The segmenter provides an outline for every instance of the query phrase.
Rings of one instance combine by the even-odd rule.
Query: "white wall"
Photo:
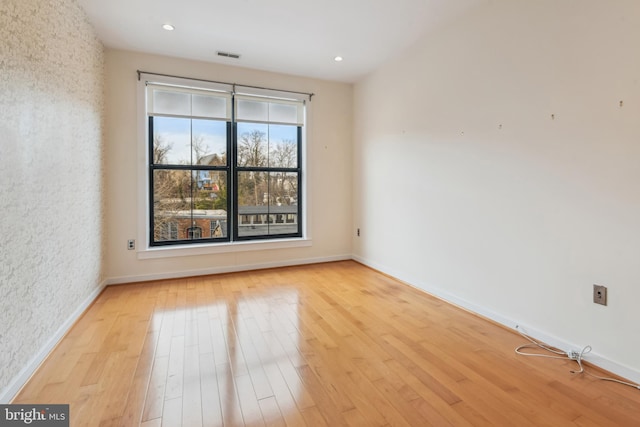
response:
[[[519,323],[537,335],[571,347],[591,344],[597,357],[592,359],[611,369],[640,381],[640,323],[637,318],[640,295],[640,28],[640,1],[494,0],[424,36],[415,46],[356,85],[354,97],[354,227],[362,228],[362,237],[353,239],[356,258],[416,285],[512,326]],[[609,306],[597,306],[591,302],[593,283],[609,286]]]
[[[41,359],[100,288],[102,248],[102,120],[103,48],[76,2],[72,0],[35,1],[31,0],[3,0],[0,4],[0,215],[0,379],[0,402],[9,400]]]
[[[351,175],[352,85],[343,84],[252,70],[229,66],[124,51],[106,50],[106,115],[107,139],[106,162],[107,189],[106,228],[108,232],[106,274],[110,283],[115,283],[153,278],[236,270],[247,268],[349,258],[351,253],[352,208],[351,203]],[[137,79],[136,70],[297,91],[315,93],[310,107],[309,162],[308,167],[312,246],[298,248],[226,253],[156,259],[139,259],[137,252],[126,250],[126,241],[139,235],[138,224],[140,216],[148,214],[138,209],[138,156]]]

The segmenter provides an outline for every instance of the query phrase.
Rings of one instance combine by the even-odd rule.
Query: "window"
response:
[[[176,222],[168,221],[163,221],[162,223],[158,224],[159,238],[163,240],[178,240],[178,227]]]
[[[187,230],[187,235],[189,239],[197,239],[201,238],[202,234],[202,229],[199,227],[189,227]]]
[[[234,93],[230,87],[208,85],[180,79],[181,84],[169,83],[160,77],[157,81],[146,81],[146,117],[149,217],[148,224],[150,246],[223,242],[249,240],[302,237],[302,160],[304,125],[304,101],[283,93],[278,97],[261,93]]]
[[[211,241],[228,239],[224,235],[203,237],[199,221],[226,220],[229,207],[227,184],[230,173],[230,162],[227,155],[231,141],[231,124],[230,119],[231,97],[226,93],[153,84],[147,84],[147,93],[149,180],[151,245],[156,245],[198,240]],[[174,239],[171,233],[163,233],[167,223],[174,223],[185,234]]]
[[[302,110],[297,102],[243,96],[234,97],[236,119],[234,145],[236,153],[235,170],[235,206],[239,215],[254,215],[250,225],[241,220],[235,231],[236,239],[241,240],[279,236],[300,236],[300,229],[299,225],[281,225],[272,218],[285,212],[297,216],[301,215],[299,201],[301,197],[300,193],[302,122]],[[267,215],[268,221],[261,221],[262,215]]]
[[[177,223],[173,222],[169,222],[168,224],[167,222],[168,232],[168,239],[173,240],[177,240],[178,238],[178,227]]]

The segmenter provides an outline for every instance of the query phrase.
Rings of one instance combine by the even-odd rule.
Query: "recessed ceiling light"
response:
[[[339,62],[341,62],[343,59],[344,58],[340,56],[336,56],[334,59],[334,61]]]
[[[162,25],[163,30],[172,31],[176,28],[172,25],[167,23],[167,24]]]

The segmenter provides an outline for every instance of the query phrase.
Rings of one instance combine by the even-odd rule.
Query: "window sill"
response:
[[[294,239],[287,239],[263,241],[257,241],[235,242],[211,244],[193,245],[183,245],[156,247],[139,250],[137,254],[137,259],[150,259],[215,254],[277,249],[282,249],[304,247],[312,246],[312,240],[304,238],[298,238]]]

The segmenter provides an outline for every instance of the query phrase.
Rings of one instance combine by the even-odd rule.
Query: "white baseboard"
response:
[[[399,271],[392,269],[387,266],[353,255],[352,259],[362,264],[389,275],[415,288],[474,313],[489,319],[514,330],[517,326],[530,336],[554,347],[566,351],[579,349],[583,347],[554,336],[549,333],[521,323],[459,297],[442,289],[422,282]],[[636,383],[640,383],[640,372],[627,366],[618,363],[595,352],[591,352],[582,359],[592,364]]]
[[[301,265],[350,260],[354,258],[349,254],[335,256],[290,260],[275,261],[266,263],[249,264],[228,266],[220,267],[214,267],[203,269],[159,273],[128,276],[113,277],[106,280],[106,285],[111,285],[177,278],[201,276],[206,275],[227,273],[265,269]]]
[[[12,381],[0,391],[0,404],[8,404],[17,394],[23,386],[58,343],[98,296],[106,286],[106,282],[104,280],[74,311],[69,317],[29,361]]]

